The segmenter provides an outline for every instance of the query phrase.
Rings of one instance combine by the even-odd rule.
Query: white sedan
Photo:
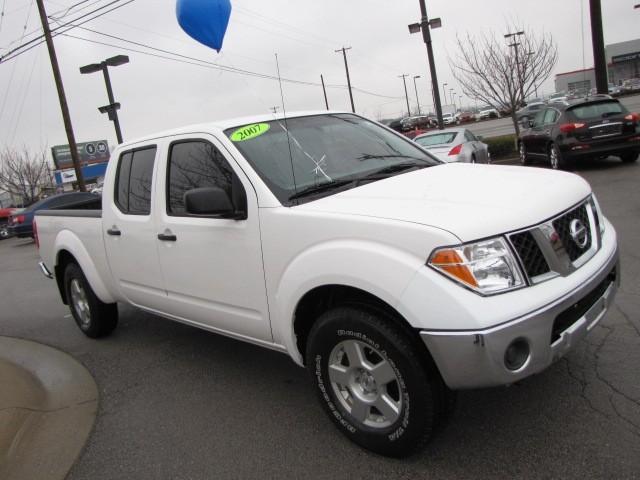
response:
[[[488,149],[488,145],[482,142],[482,137],[476,137],[470,130],[463,128],[451,128],[447,129],[425,133],[414,138],[413,140],[438,158],[448,163],[454,162],[477,163],[490,163],[490,155]]]

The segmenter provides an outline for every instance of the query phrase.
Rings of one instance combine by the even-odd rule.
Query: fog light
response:
[[[506,350],[504,358],[505,365],[510,371],[515,371],[521,368],[527,361],[530,355],[530,350],[528,342],[522,338],[518,338],[511,343]]]

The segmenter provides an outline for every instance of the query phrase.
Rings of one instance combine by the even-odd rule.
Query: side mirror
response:
[[[535,121],[533,120],[529,120],[528,123],[529,128],[533,128],[535,125]]]
[[[233,217],[236,212],[232,203],[226,191],[218,187],[205,187],[190,190],[184,193],[184,202],[187,213],[198,215],[213,215],[227,217]]]
[[[476,139],[479,141],[481,141],[485,138],[481,135],[476,135]]]

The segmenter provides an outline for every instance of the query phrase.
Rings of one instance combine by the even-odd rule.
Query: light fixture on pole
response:
[[[508,33],[504,35],[504,39],[509,39],[514,38],[513,43],[507,45],[511,48],[514,48],[515,52],[516,74],[517,72],[518,81],[520,89],[521,98],[521,102],[524,102],[524,89],[521,71],[519,59],[518,48],[521,44],[517,42],[517,37],[525,34],[525,31],[518,31],[513,33]]]
[[[414,75],[413,78],[417,105],[418,115],[421,115],[421,111],[420,106],[418,92],[416,80],[417,79],[422,77],[419,75]]]
[[[410,34],[422,32],[423,40],[426,45],[432,85],[437,86],[438,83],[432,46],[431,35],[430,30],[442,27],[442,22],[440,18],[436,18],[429,20],[426,8],[425,0],[419,0],[421,15],[420,22],[408,26]],[[439,89],[434,87],[433,91],[435,107],[438,124],[440,129],[444,128],[442,117],[442,112]]]
[[[123,140],[117,112],[120,108],[120,103],[115,102],[111,85],[110,78],[108,71],[108,67],[120,66],[129,62],[129,57],[125,55],[118,55],[107,59],[99,63],[91,64],[80,67],[80,74],[88,74],[102,71],[104,78],[108,96],[109,103],[110,104],[99,108],[100,113],[107,113],[109,120],[113,121],[116,133],[118,144],[123,143]]]

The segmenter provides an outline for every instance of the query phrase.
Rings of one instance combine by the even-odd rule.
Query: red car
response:
[[[0,208],[0,241],[10,236],[7,226],[8,226],[8,222],[9,216],[17,210],[16,208]]]

